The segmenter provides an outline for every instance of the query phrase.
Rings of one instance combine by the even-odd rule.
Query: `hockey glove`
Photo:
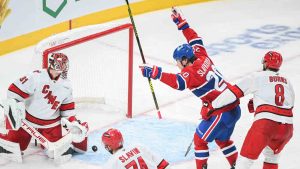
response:
[[[179,31],[180,30],[183,30],[190,27],[189,26],[189,25],[185,19],[182,19],[181,15],[173,6],[172,11],[171,17],[173,21],[177,26]]]
[[[82,123],[73,116],[72,116],[68,118],[62,118],[62,125],[73,134],[73,142],[78,143],[83,141],[87,135],[88,130],[89,130],[88,124],[89,123],[85,122]]]
[[[201,108],[201,113],[202,119],[207,120],[210,118],[213,113],[214,110],[211,104],[211,102],[207,101],[203,101],[202,110]]]
[[[162,68],[154,65],[153,66],[145,64],[140,66],[139,66],[142,72],[142,75],[145,77],[149,77],[156,80],[156,79],[160,79],[162,72]]]
[[[250,113],[254,113],[255,112],[254,108],[253,99],[250,99],[248,103],[248,109]]]

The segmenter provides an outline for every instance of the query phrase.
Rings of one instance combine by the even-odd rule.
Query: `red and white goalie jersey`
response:
[[[75,105],[73,101],[72,90],[71,84],[69,80],[60,78],[54,79],[50,75],[47,70],[37,70],[17,80],[10,85],[8,91],[8,98],[12,98],[16,99],[25,103],[26,114],[26,118],[31,124],[33,126],[37,128],[49,128],[59,125],[61,117],[67,117],[75,115],[74,109]]]
[[[107,169],[159,169],[170,169],[169,164],[169,163],[162,158],[160,158],[154,155],[150,151],[145,148],[141,146],[134,146],[136,147],[131,146],[131,147],[119,149],[116,153],[114,153],[106,164],[104,168]]]
[[[232,102],[238,98],[251,93],[255,96],[253,98],[253,102],[255,113],[255,120],[264,119],[269,119],[274,121],[284,123],[291,124],[293,123],[292,119],[293,115],[292,110],[294,106],[294,102],[295,96],[293,88],[289,80],[283,76],[276,72],[270,71],[263,71],[259,72],[255,72],[241,80],[236,86],[232,88],[232,91],[227,90],[216,99],[212,104],[213,108],[218,108]]]

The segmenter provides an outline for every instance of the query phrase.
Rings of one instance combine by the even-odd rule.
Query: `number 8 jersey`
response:
[[[256,72],[249,75],[240,81],[236,86],[232,88],[232,92],[227,91],[223,94],[218,97],[212,104],[214,108],[222,107],[222,106],[235,100],[236,96],[241,97],[253,93],[253,104],[255,112],[255,120],[263,119],[267,119],[283,123],[291,124],[293,123],[292,119],[293,115],[292,110],[294,106],[294,102],[295,96],[293,88],[289,80],[283,76],[276,72],[270,71],[263,71],[259,72]]]

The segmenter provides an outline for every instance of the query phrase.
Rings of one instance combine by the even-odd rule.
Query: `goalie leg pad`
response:
[[[73,139],[71,134],[69,133],[57,141],[55,142],[51,142],[53,143],[53,147],[51,147],[51,149],[46,150],[46,155],[47,153],[48,157],[54,159],[54,162],[58,164],[61,164],[65,162],[70,160],[71,159],[73,150],[71,149],[73,148],[71,143]],[[72,150],[72,152],[69,151]]]
[[[5,135],[1,135],[0,133],[0,139],[6,140],[11,142],[18,143],[20,146],[21,151],[22,151],[26,150],[30,142],[31,138],[31,137],[26,131],[21,128],[17,131],[11,130]]]
[[[22,157],[19,144],[17,143],[16,143],[2,139],[0,137],[0,157],[2,157],[11,161],[13,161],[21,163],[22,161]]]

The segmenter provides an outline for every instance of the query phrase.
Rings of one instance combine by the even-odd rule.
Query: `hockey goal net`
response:
[[[35,51],[42,68],[48,68],[48,56],[55,52],[60,52],[66,54],[70,61],[69,66],[68,77],[72,84],[75,102],[80,103],[98,103],[110,105],[125,113],[127,117],[132,118],[132,76],[133,54],[133,29],[131,24],[124,24],[120,25],[96,25],[80,28],[57,34],[41,41],[36,47]]]

